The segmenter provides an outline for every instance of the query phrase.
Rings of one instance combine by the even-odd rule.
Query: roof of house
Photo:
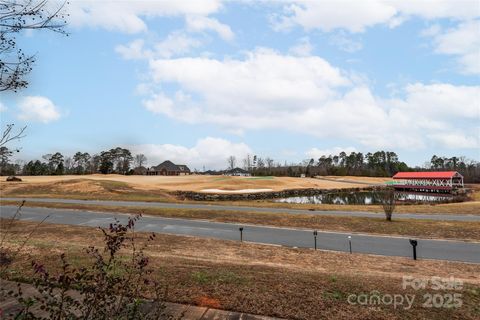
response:
[[[204,171],[203,174],[210,175],[218,175],[222,174],[222,171],[208,170],[206,171]]]
[[[455,177],[463,177],[456,171],[432,171],[428,172],[399,172],[393,176],[393,179],[421,179],[426,178],[449,179]]]
[[[185,165],[177,165],[177,167],[181,170],[179,171],[183,171],[190,172],[190,169]]]
[[[190,172],[190,169],[185,165],[177,165],[172,162],[168,160],[166,160],[160,164],[152,167],[153,171],[160,171],[163,169],[167,170],[168,171],[183,171]]]
[[[248,173],[248,171],[240,168],[239,167],[235,167],[237,168],[231,169],[226,171],[226,173],[246,173],[244,174]]]
[[[178,167],[172,162],[168,160],[166,160],[158,165],[153,167],[154,170],[159,171],[162,169],[166,169],[168,171],[178,171]]]

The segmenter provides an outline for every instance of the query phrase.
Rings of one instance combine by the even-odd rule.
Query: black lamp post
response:
[[[314,247],[316,251],[317,249],[317,237],[318,233],[317,230],[315,230],[313,231],[314,239]]]
[[[243,227],[239,227],[240,235],[240,241],[243,242],[243,230],[244,228]]]

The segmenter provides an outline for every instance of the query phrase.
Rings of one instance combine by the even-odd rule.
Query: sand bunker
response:
[[[266,192],[273,191],[273,189],[248,189],[230,190],[212,189],[204,189],[200,191],[202,192],[209,193],[249,193],[262,192]]]

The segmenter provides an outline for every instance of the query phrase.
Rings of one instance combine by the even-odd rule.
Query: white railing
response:
[[[422,186],[443,187],[452,187],[453,185],[452,179],[400,179],[398,180],[394,180],[393,183],[395,185],[399,185],[418,186]],[[455,184],[456,186],[460,184]]]

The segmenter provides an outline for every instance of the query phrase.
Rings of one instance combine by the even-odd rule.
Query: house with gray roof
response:
[[[251,174],[246,170],[236,167],[236,168],[225,171],[224,175],[229,176],[251,176]]]
[[[168,160],[167,160],[156,166],[153,166],[147,170],[146,174],[149,175],[162,175],[166,176],[183,175],[187,175],[191,174],[191,172],[189,168],[185,165],[178,165]]]

